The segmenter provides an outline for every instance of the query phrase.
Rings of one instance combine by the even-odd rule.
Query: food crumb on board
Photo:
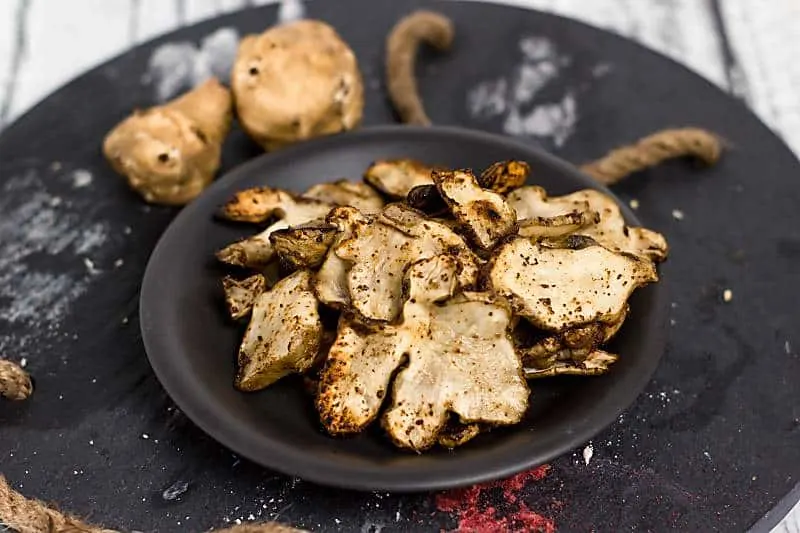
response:
[[[677,209],[673,209],[672,214],[673,218],[677,220],[683,220],[684,218],[684,213],[681,211]]]
[[[711,457],[709,452],[708,451],[704,451],[703,454],[709,461],[711,461]]]
[[[115,259],[114,266],[115,268],[119,268],[124,265],[124,260],[120,258],[116,260]]]
[[[589,464],[593,456],[593,446],[591,443],[585,447],[583,451],[583,457],[586,465],[590,465]]]
[[[638,200],[636,199],[631,199],[629,203],[630,208],[635,210],[639,208],[640,204]]]
[[[91,259],[84,257],[83,262],[86,268],[88,273],[91,275],[96,275],[98,274],[102,271],[96,267],[94,263]]]
[[[74,171],[72,175],[73,183],[73,188],[80,188],[88,186],[92,182],[93,178],[92,174],[88,171],[83,169],[79,169]]]
[[[141,436],[142,439],[147,440],[150,438],[148,434],[144,433]]]
[[[94,442],[93,440],[89,440],[89,444],[90,446],[94,446]]]
[[[20,361],[20,367],[25,368],[27,365],[27,359],[23,357]]]
[[[185,493],[186,493],[189,487],[189,482],[179,480],[174,483],[167,488],[162,492],[162,499],[168,501],[172,501],[177,499]]]
[[[727,303],[731,301],[733,297],[733,295],[732,290],[726,288],[723,292],[723,301]]]

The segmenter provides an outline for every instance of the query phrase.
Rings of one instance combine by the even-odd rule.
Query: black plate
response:
[[[453,167],[483,168],[493,161],[512,158],[530,161],[536,182],[555,195],[597,185],[573,167],[548,154],[501,136],[459,129],[382,127],[316,140],[257,158],[231,171],[182,212],[165,233],[150,259],[141,294],[141,325],[145,346],[153,369],[172,398],[193,421],[222,444],[263,465],[319,483],[359,489],[406,491],[452,487],[503,477],[550,460],[584,442],[605,427],[631,403],[650,378],[663,351],[666,332],[663,291],[658,284],[639,291],[631,301],[631,314],[613,347],[623,356],[607,376],[590,379],[563,379],[534,382],[531,411],[521,424],[486,434],[452,452],[437,450],[419,456],[398,451],[376,429],[356,438],[334,439],[323,433],[309,399],[298,379],[287,379],[259,393],[242,394],[233,388],[234,358],[242,331],[228,323],[221,298],[220,271],[212,256],[215,250],[255,230],[250,226],[234,226],[214,220],[215,210],[237,190],[263,184],[300,191],[315,183],[341,177],[357,178],[374,159],[406,156]],[[638,223],[632,213],[622,206],[629,223]]]

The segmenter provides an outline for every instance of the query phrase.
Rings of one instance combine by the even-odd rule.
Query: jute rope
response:
[[[669,159],[688,157],[695,158],[710,166],[716,163],[722,154],[723,146],[719,137],[712,133],[698,128],[684,128],[663,130],[643,138],[634,144],[620,147],[612,151],[602,158],[581,166],[581,170],[605,185],[612,185],[632,174],[656,166]]]
[[[33,391],[31,379],[27,372],[16,363],[6,360],[0,360],[0,396],[10,400],[18,401],[26,399]]]
[[[61,512],[37,500],[26,498],[11,488],[4,477],[0,474],[0,524],[22,533],[119,533],[119,531],[88,524],[80,519]],[[266,523],[236,526],[228,529],[220,530],[221,533],[303,533],[303,530],[296,529],[282,524]]]
[[[437,13],[421,10],[406,16],[397,23],[388,36],[386,47],[386,69],[387,87],[390,98],[397,113],[403,123],[429,126],[431,122],[425,111],[418,90],[415,73],[416,57],[419,46],[424,42],[441,51],[448,50],[453,41],[454,31],[452,22],[446,17]]]

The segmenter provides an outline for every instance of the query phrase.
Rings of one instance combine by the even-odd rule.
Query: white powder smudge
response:
[[[592,68],[592,76],[597,79],[604,77],[610,73],[613,69],[612,65],[605,63],[601,63],[596,65]]]
[[[45,191],[44,185],[35,172],[31,171],[23,175],[13,176],[5,180],[0,187],[0,250],[0,352],[21,356],[40,351],[43,342],[58,336],[58,330],[72,303],[87,291],[92,277],[73,272],[55,272],[48,269],[50,262],[46,258],[66,254],[79,256],[98,249],[108,241],[111,229],[108,223],[89,220],[79,207],[72,207]],[[1,333],[5,324],[14,327],[15,333]],[[69,179],[76,180],[73,173]]]
[[[786,340],[784,344],[784,350],[787,355],[791,355],[792,353],[792,348],[791,344],[789,340]]]
[[[79,169],[72,172],[73,187],[78,188],[85,187],[92,183],[93,178],[92,174],[88,171],[83,169]]]
[[[594,450],[593,451],[593,446],[594,445],[590,444],[584,448],[583,453],[583,457],[586,465],[588,466],[593,456]]]
[[[96,267],[94,263],[91,259],[87,258],[83,258],[83,262],[89,275],[94,276],[100,274],[102,271]]]
[[[577,105],[573,95],[568,92],[560,103],[540,105],[528,113],[521,113],[518,108],[512,108],[505,122],[504,127],[505,132],[513,135],[546,138],[551,138],[557,147],[563,146],[574,130],[577,119]]]
[[[571,63],[571,58],[560,54],[552,41],[539,37],[528,37],[521,40],[519,44],[522,60],[515,68],[511,76],[482,82],[469,92],[467,102],[468,110],[474,118],[483,119],[506,115],[502,128],[507,134],[549,140],[557,147],[563,146],[574,131],[578,118],[577,103],[574,90],[566,89],[563,95],[555,101],[536,104],[535,99],[545,88],[560,76],[562,68]]]
[[[226,83],[238,49],[239,35],[236,29],[229,27],[223,27],[205,37],[199,46],[187,41],[165,43],[157,48],[150,57],[145,81],[154,85],[156,99],[160,102],[166,101],[214,76]]]
[[[302,0],[281,0],[278,10],[278,23],[283,24],[304,18],[305,14],[305,7]]]
[[[174,483],[162,492],[162,499],[169,501],[173,501],[179,498],[188,491],[189,486],[188,482],[179,480]]]

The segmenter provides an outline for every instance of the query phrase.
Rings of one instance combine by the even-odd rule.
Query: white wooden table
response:
[[[493,0],[553,12],[622,34],[677,60],[723,89],[743,99],[796,153],[800,154],[800,0]],[[0,130],[58,87],[84,71],[141,42],[179,27],[251,5],[268,3],[272,0],[0,0]],[[772,532],[800,533],[800,501]],[[283,0],[281,8],[285,17],[301,16],[303,9],[302,0]]]

